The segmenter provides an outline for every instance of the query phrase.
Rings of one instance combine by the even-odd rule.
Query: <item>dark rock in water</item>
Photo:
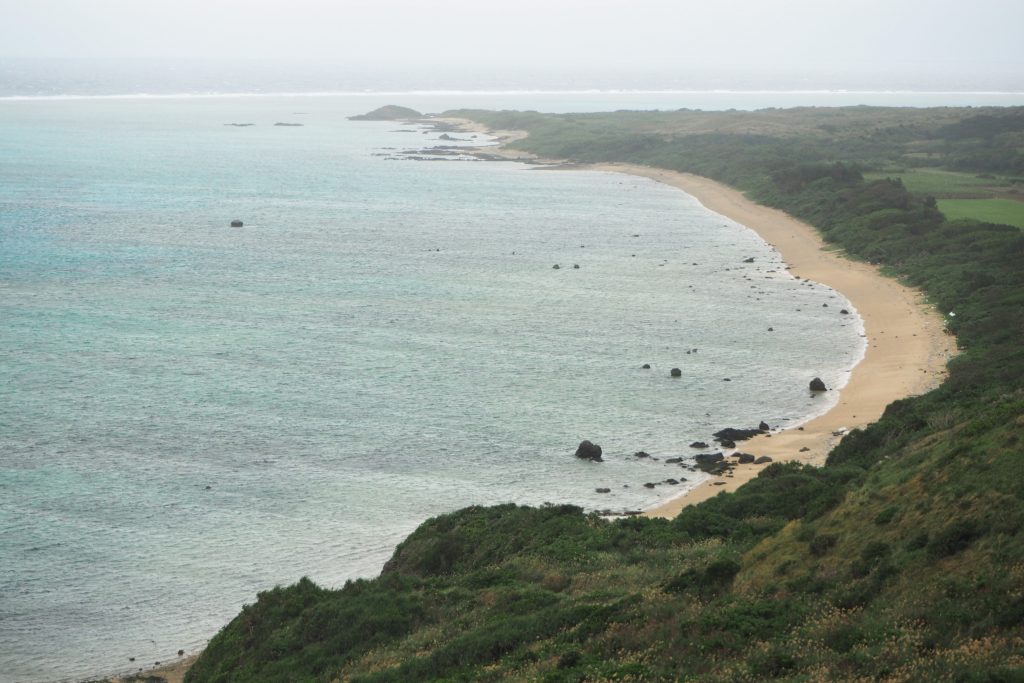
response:
[[[656,485],[655,483],[648,482],[643,484],[643,486],[647,488],[653,489]]]
[[[395,105],[387,105],[378,108],[366,114],[352,116],[348,117],[349,120],[358,121],[392,121],[399,120],[418,119],[424,117],[421,113],[413,109]]]
[[[756,459],[754,455],[746,453],[737,453],[733,456],[737,458],[740,464],[747,464],[754,463]]]
[[[840,314],[845,315],[849,315],[850,312],[846,309],[841,309],[840,312]]]
[[[646,363],[642,365],[642,369],[651,369],[651,365]]]
[[[761,431],[765,432],[770,431],[770,427],[765,421],[761,421],[759,424],[758,429]]]
[[[639,452],[634,453],[634,456],[638,458],[646,458],[650,457],[649,454],[643,451],[639,451]]]
[[[679,481],[673,478],[668,478],[670,479],[666,479],[663,483],[670,485],[678,485]]]
[[[679,368],[672,368],[670,371],[670,375],[673,377],[681,377],[681,369]]]
[[[553,267],[553,269],[560,269],[560,265],[558,264],[554,264]]]
[[[714,463],[722,461],[725,458],[721,452],[715,452],[713,453],[704,453],[695,455],[695,460],[699,463]]]
[[[666,464],[676,464],[681,463],[683,459],[680,457],[675,457],[671,458],[667,458],[665,461]]]
[[[301,123],[281,122],[276,122],[273,126],[282,127],[302,127],[305,125]]]
[[[234,227],[236,228],[243,227],[244,223],[240,220],[235,219],[237,220],[232,220],[230,223],[230,227]]]
[[[611,488],[597,488],[594,490],[598,493],[610,493]]]
[[[447,141],[456,139],[445,133],[442,133],[439,137],[440,140],[445,140]]]
[[[238,127],[250,127],[256,125],[252,123],[226,123],[225,126]]]
[[[748,429],[726,428],[712,434],[720,443],[723,438],[732,441],[740,441],[749,439],[761,433],[762,429]]]
[[[702,441],[695,441],[688,445],[692,448],[696,448],[700,449],[707,448],[708,444]]]
[[[773,462],[772,458],[768,456],[761,456],[754,460],[754,464],[759,465]]]
[[[755,262],[755,258],[753,257],[749,257],[743,260],[744,263],[753,263]]]
[[[728,439],[715,439],[722,447],[727,448],[735,448],[737,444],[733,441]]]
[[[588,440],[584,440],[579,445],[575,453],[575,456],[582,459],[586,459],[597,462],[603,461],[602,456],[602,448],[598,445],[594,444]]]
[[[574,269],[578,269],[581,267],[577,264],[574,264],[573,267]]]
[[[824,383],[820,378],[815,377],[810,383],[809,387],[812,392],[823,392],[829,390]]]
[[[773,327],[769,327],[768,326],[767,331],[771,332],[774,331]]]
[[[183,649],[179,649],[177,653],[178,656],[182,656],[184,655],[184,651]]]

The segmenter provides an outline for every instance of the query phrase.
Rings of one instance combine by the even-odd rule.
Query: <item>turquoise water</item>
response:
[[[437,134],[393,124],[348,122],[344,117],[383,104],[363,97],[7,101],[0,103],[0,671],[0,680],[43,681],[128,669],[200,647],[258,591],[308,575],[326,586],[377,573],[396,543],[426,518],[470,504],[569,502],[591,509],[638,510],[678,494],[682,487],[642,487],[672,477],[701,478],[663,459],[692,453],[687,444],[725,426],[793,425],[825,409],[834,396],[811,399],[805,388],[813,375],[839,387],[863,350],[859,321],[837,313],[847,302],[833,291],[789,278],[778,255],[747,229],[706,210],[680,191],[640,178],[607,173],[543,171],[512,163],[391,161],[380,155],[436,142]],[[583,437],[603,445],[607,462],[590,464],[571,457]],[[638,460],[631,455],[642,448],[662,460]]]

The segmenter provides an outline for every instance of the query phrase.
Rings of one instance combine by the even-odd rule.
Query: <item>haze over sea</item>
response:
[[[812,398],[805,389],[814,375],[839,388],[864,349],[858,318],[837,313],[849,303],[835,292],[790,278],[777,254],[749,230],[706,210],[679,190],[631,176],[581,171],[548,172],[513,163],[395,161],[393,152],[438,144],[438,133],[421,126],[347,121],[345,117],[391,102],[431,111],[464,106],[570,111],[696,107],[714,109],[815,104],[987,104],[983,96],[898,93],[518,93],[0,99],[0,589],[0,681],[44,681],[142,666],[200,646],[258,592],[308,575],[325,586],[376,574],[399,541],[427,517],[472,504],[556,502],[619,511],[650,507],[701,478],[664,460],[694,453],[685,445],[726,426],[794,425],[828,408],[836,394]],[[571,453],[584,437],[604,446],[606,463],[579,462]],[[642,484],[682,476],[687,484],[647,489]],[[660,460],[636,459],[642,449]]]

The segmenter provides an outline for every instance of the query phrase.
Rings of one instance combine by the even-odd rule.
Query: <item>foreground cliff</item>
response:
[[[823,468],[775,464],[735,494],[718,496],[670,521],[634,518],[608,522],[567,506],[472,508],[428,521],[399,546],[380,578],[326,591],[307,580],[262,594],[215,637],[188,675],[188,681],[475,680],[931,680],[998,681],[1024,679],[1024,419],[1024,238],[1018,228],[966,220],[947,222],[935,197],[888,177],[908,174],[923,160],[952,174],[991,177],[992,192],[1012,197],[1017,175],[1024,172],[1023,110],[852,110],[837,110],[553,116],[514,113],[456,112],[496,128],[531,131],[517,146],[543,155],[591,161],[630,161],[703,174],[730,183],[821,228],[828,240],[923,289],[943,312],[955,312],[948,325],[964,352],[951,363],[948,382],[926,396],[894,403],[879,423],[846,437]]]

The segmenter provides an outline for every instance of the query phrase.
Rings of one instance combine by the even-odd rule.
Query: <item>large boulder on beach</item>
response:
[[[824,382],[820,378],[816,377],[812,379],[809,385],[810,391],[815,392],[823,392],[828,390],[828,389]]]
[[[740,464],[749,464],[754,463],[756,459],[754,455],[746,453],[737,453],[733,456],[737,458]]]
[[[602,448],[598,445],[593,443],[588,440],[583,440],[579,445],[574,455],[578,458],[590,460],[596,462],[602,462]]]
[[[762,433],[762,429],[748,429],[726,428],[712,434],[720,443],[722,440],[737,441],[747,440]]]

